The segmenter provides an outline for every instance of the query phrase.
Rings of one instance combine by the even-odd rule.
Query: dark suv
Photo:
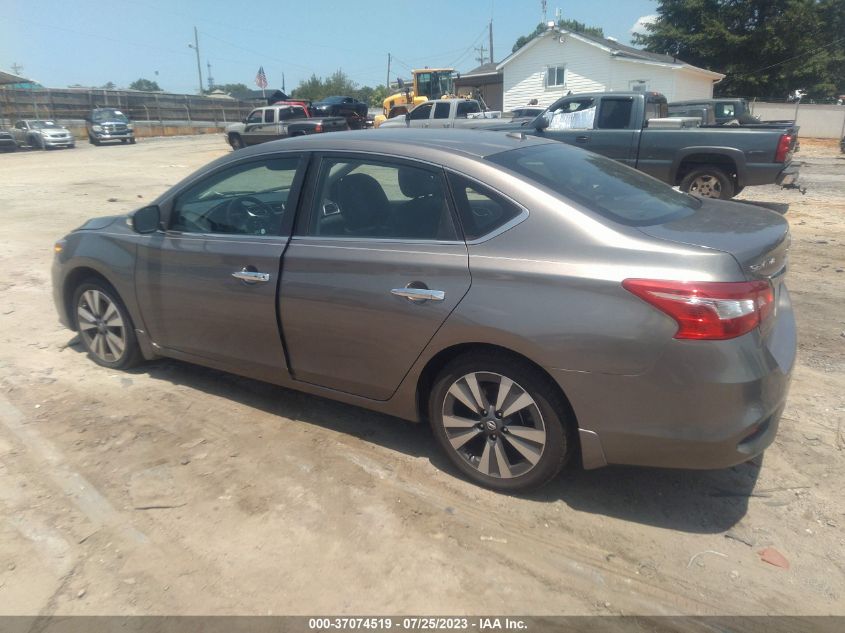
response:
[[[104,142],[118,140],[124,143],[135,144],[135,138],[133,126],[126,115],[118,109],[112,108],[95,108],[86,120],[89,142],[94,145],[99,145]]]

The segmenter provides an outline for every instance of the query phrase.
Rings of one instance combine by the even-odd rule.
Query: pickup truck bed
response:
[[[311,117],[307,109],[299,105],[282,104],[257,108],[241,123],[237,123],[227,126],[225,135],[228,143],[235,149],[279,139],[310,134],[345,130],[349,129],[346,119],[342,117]]]

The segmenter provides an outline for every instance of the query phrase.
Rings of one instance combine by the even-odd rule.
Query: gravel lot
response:
[[[619,468],[566,473],[543,491],[527,497],[507,497],[463,482],[439,454],[428,428],[180,362],[160,361],[120,374],[90,363],[57,321],[51,300],[49,273],[53,242],[89,217],[129,211],[145,203],[198,167],[230,150],[218,135],[138,141],[138,145],[0,154],[0,581],[0,614],[845,614],[845,424],[845,161],[834,142],[801,141],[807,196],[773,187],[748,188],[740,197],[786,211],[794,232],[790,283],[798,319],[800,352],[789,403],[776,441],[764,458],[726,471],[696,472]],[[761,561],[760,550],[775,548],[790,563],[787,569]]]

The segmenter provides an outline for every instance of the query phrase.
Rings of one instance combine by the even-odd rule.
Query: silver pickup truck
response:
[[[331,117],[313,118],[304,106],[295,104],[278,104],[254,109],[243,122],[228,125],[225,132],[226,140],[235,150],[248,146],[270,141],[296,136],[349,129],[346,118],[340,117]]]
[[[482,128],[489,125],[500,125],[504,122],[509,122],[513,119],[501,119],[501,112],[495,111],[484,111],[478,101],[471,99],[439,99],[425,102],[418,105],[410,112],[404,116],[400,116],[384,121],[378,128],[412,127],[417,128]]]

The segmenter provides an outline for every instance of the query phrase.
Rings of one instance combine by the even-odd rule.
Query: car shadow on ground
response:
[[[765,201],[745,200],[737,200],[736,202],[757,206],[771,210],[783,215],[787,213],[790,207],[789,203],[782,203]]]
[[[749,498],[753,496],[761,461],[759,457],[755,462],[717,471],[694,471],[625,467],[614,466],[586,472],[574,466],[539,491],[515,496],[533,501],[549,503],[561,500],[573,509],[648,525],[694,533],[717,533],[726,531],[741,520],[746,513]],[[415,424],[390,416],[216,370],[168,359],[163,359],[143,364],[127,373],[145,374],[152,378],[226,398],[267,413],[290,419],[349,435],[377,445],[415,457],[425,457],[436,468],[458,479],[463,477],[441,452],[427,424]],[[73,345],[71,349],[83,353],[81,346]]]

